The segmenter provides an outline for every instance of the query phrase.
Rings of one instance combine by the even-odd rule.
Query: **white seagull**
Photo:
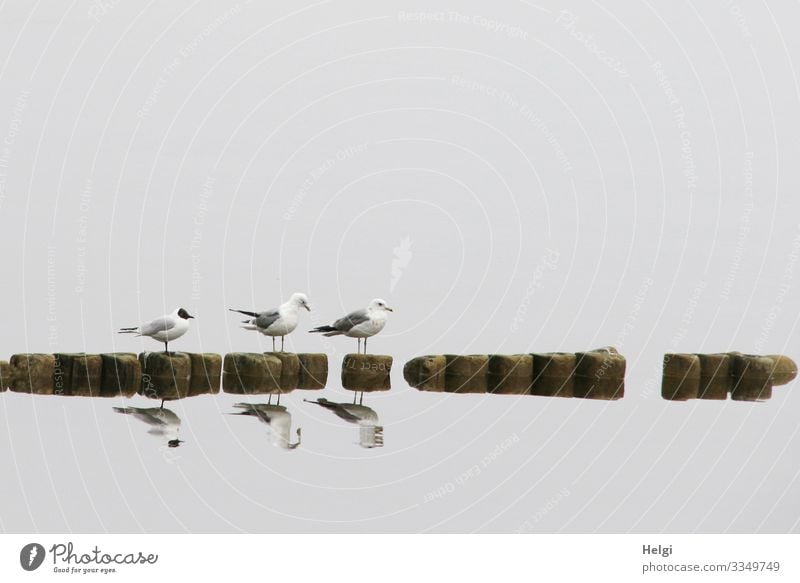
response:
[[[273,347],[273,353],[275,349],[275,337],[281,337],[281,349],[283,353],[285,336],[295,330],[299,321],[299,308],[304,308],[310,312],[311,308],[306,295],[302,293],[294,293],[289,300],[275,309],[261,312],[254,312],[236,309],[229,309],[231,311],[246,315],[253,319],[243,320],[243,328],[249,330],[256,330],[265,335],[272,337]]]
[[[368,338],[378,333],[385,327],[388,312],[394,311],[381,299],[373,299],[365,309],[357,310],[337,320],[331,326],[320,326],[309,331],[313,333],[322,333],[327,337],[341,335],[358,338],[358,353],[361,349],[361,339],[364,338],[364,351],[366,355],[367,342]]]
[[[233,414],[252,416],[256,417],[270,428],[271,441],[274,446],[289,450],[295,449],[301,445],[301,428],[296,429],[297,442],[293,443],[290,442],[291,423],[291,415],[284,406],[264,404],[237,403],[233,406],[243,410]]]
[[[168,342],[181,337],[188,331],[190,326],[189,319],[195,319],[184,308],[178,308],[170,314],[155,319],[149,322],[136,327],[121,328],[118,333],[125,334],[134,334],[138,336],[147,336],[165,344],[165,354],[169,355],[168,346]]]

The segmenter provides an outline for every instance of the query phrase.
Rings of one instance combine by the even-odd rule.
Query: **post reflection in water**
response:
[[[359,434],[359,446],[366,448],[383,447],[383,427],[379,425],[379,420],[376,410],[362,404],[350,403],[342,403],[332,402],[324,398],[321,398],[315,401],[305,399],[306,402],[318,405],[333,412],[339,418],[350,423],[358,425],[360,429]]]
[[[182,420],[171,410],[163,407],[163,401],[162,406],[149,408],[125,407],[113,407],[113,410],[122,414],[130,415],[150,426],[150,428],[147,433],[156,436],[167,438],[167,446],[171,448],[179,447],[184,441],[178,438],[178,434]]]
[[[238,415],[253,416],[257,418],[268,426],[270,436],[272,445],[287,450],[293,450],[301,445],[301,428],[296,429],[297,441],[294,443],[290,443],[292,418],[285,406],[266,404],[237,403],[233,406],[242,410],[231,415]]]

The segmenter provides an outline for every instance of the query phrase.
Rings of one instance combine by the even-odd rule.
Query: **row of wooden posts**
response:
[[[737,352],[710,354],[666,354],[664,358],[662,388],[662,397],[669,400],[682,401],[693,399],[724,400],[730,395],[733,400],[746,401],[764,401],[772,397],[772,387],[786,384],[794,380],[797,374],[797,365],[791,358],[781,355],[750,355]]]
[[[625,358],[612,348],[582,353],[561,353],[498,355],[431,355],[414,358],[404,366],[404,377],[410,385],[424,391],[464,393],[487,393],[587,398],[592,399],[615,400],[624,397]]]
[[[150,352],[93,354],[73,353],[41,354],[15,354],[8,362],[0,361],[0,389],[33,394],[113,397],[138,395],[169,400],[222,391],[235,394],[273,394],[301,390],[319,390],[327,385],[328,359],[324,353],[230,353],[223,356],[213,353],[171,353]],[[584,352],[501,355],[431,355],[416,357],[404,364],[403,375],[408,384],[422,391],[461,393],[486,393],[613,400],[624,397],[626,359],[611,347]],[[661,397],[670,400],[700,399],[758,401],[771,398],[772,387],[790,382],[798,372],[793,359],[778,355],[757,356],[734,352],[719,354],[666,354],[664,360]],[[360,392],[390,390],[391,355],[349,354],[343,358],[341,379],[343,388]]]
[[[0,363],[0,376],[2,388],[17,392],[52,395],[108,397],[142,395],[153,398],[170,400],[205,394],[214,394],[220,391],[237,394],[262,394],[285,393],[296,389],[317,390],[325,387],[328,374],[328,360],[325,354],[263,353],[230,353],[224,356],[213,353],[172,353],[149,352],[140,354],[128,353],[86,354],[80,353],[36,354],[17,354],[12,356],[8,363]],[[356,358],[364,355],[352,355]]]
[[[624,397],[626,361],[613,347],[584,352],[504,355],[431,355],[414,358],[405,365],[404,376],[409,385],[425,391],[516,394],[589,399],[614,400]],[[773,387],[791,382],[797,376],[797,366],[791,358],[779,355],[759,356],[733,352],[721,354],[665,354],[662,381],[662,397],[667,400],[682,401],[693,399],[725,400],[729,397],[740,401],[761,401],[771,398]]]

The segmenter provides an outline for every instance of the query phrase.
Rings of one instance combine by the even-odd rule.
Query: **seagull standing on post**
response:
[[[120,328],[119,333],[124,334],[134,334],[137,336],[147,336],[165,344],[165,355],[170,355],[168,348],[168,342],[181,337],[188,331],[190,326],[189,319],[195,319],[184,308],[178,308],[172,313],[153,320],[137,327]]]
[[[331,326],[321,326],[308,331],[314,333],[322,333],[327,337],[341,335],[358,338],[358,354],[361,350],[361,339],[364,338],[364,354],[366,354],[367,342],[368,338],[380,332],[385,327],[388,312],[394,311],[381,299],[373,299],[365,309],[357,310],[337,320]]]
[[[297,327],[299,320],[299,311],[302,307],[311,312],[307,296],[302,293],[294,293],[289,300],[277,308],[261,312],[254,312],[236,309],[229,310],[252,317],[242,322],[242,328],[249,330],[256,330],[265,335],[272,337],[273,351],[275,353],[275,337],[281,337],[281,352],[284,351],[285,336],[293,331]]]

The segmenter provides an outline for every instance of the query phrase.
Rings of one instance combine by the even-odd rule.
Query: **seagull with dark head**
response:
[[[170,314],[162,316],[151,321],[136,327],[121,328],[118,333],[125,334],[134,334],[137,336],[145,336],[164,343],[165,349],[165,354],[169,355],[168,346],[168,342],[181,337],[189,330],[190,325],[189,320],[195,318],[182,308],[178,308]]]

